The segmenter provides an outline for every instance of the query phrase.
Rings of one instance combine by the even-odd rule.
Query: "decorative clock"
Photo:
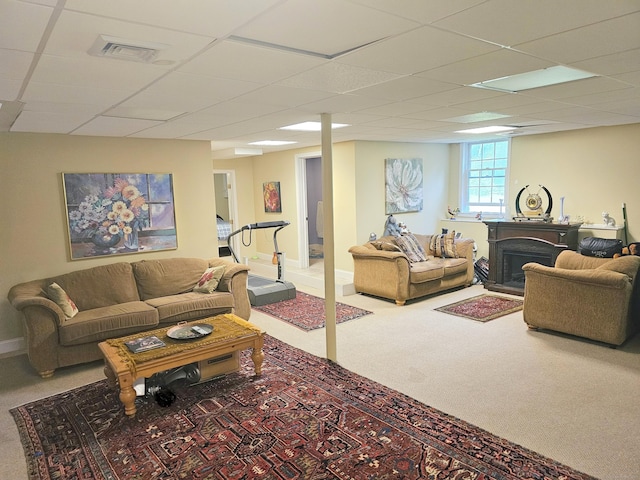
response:
[[[516,211],[516,215],[512,220],[519,221],[535,221],[552,222],[553,218],[550,216],[553,204],[552,196],[547,188],[541,185],[538,191],[533,193],[529,191],[529,185],[527,185],[521,189],[517,195],[515,203]],[[522,194],[527,191],[527,195],[525,199],[526,211],[524,214],[520,206]],[[545,192],[548,202],[546,210],[543,207],[543,200],[540,194],[541,190]]]

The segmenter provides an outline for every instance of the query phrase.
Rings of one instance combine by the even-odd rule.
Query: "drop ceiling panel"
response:
[[[42,112],[22,111],[10,129],[11,132],[33,132],[52,133],[67,134],[85,122],[90,120],[92,116],[79,113],[70,114]]]
[[[468,85],[479,82],[546,68],[553,66],[553,63],[508,49],[501,49],[493,52],[457,62],[416,74],[419,76],[462,85]]]
[[[129,21],[146,25],[155,25],[161,27],[208,36],[220,36],[225,35],[235,27],[243,24],[278,2],[278,0],[190,0],[188,4],[171,0],[155,0],[151,2],[145,2],[126,0],[115,0],[92,2],[84,0],[66,0],[66,7],[72,9],[106,17],[126,19]]]
[[[166,76],[137,95],[123,103],[122,106],[166,109],[193,112],[225,100],[236,97],[259,87],[261,85],[241,81],[208,77],[174,72]]]
[[[146,120],[106,117],[102,116],[94,119],[77,129],[72,133],[78,135],[113,136],[122,137],[130,135],[134,133],[159,124],[161,122]]]
[[[164,44],[170,46],[165,50],[161,50],[156,60],[162,60],[178,62],[185,61],[210,43],[214,38],[153,27],[69,11],[64,11],[58,20],[56,27],[53,31],[44,51],[47,54],[77,58],[84,58],[89,50],[100,35],[106,35],[134,41],[150,42]],[[113,65],[114,70],[129,62],[121,61]]]
[[[320,58],[280,51],[274,49],[230,41],[223,41],[216,44],[201,55],[185,64],[180,68],[180,72],[205,75],[209,76],[268,83],[272,83],[322,64],[327,61]]]
[[[500,97],[503,93],[495,91],[470,87],[462,87],[413,99],[414,102],[421,104],[436,106],[443,106],[461,104],[468,102]]]
[[[234,35],[297,49],[331,55],[386,37],[398,34],[408,29],[418,27],[418,23],[392,15],[341,0],[289,0],[280,4],[263,15],[257,20],[236,31]]]
[[[378,85],[399,78],[399,75],[391,73],[380,71],[333,62],[329,62],[322,65],[279,82],[279,85],[296,88],[304,88],[329,92],[340,93],[347,93],[374,85]]]
[[[378,106],[389,102],[382,99],[378,99],[357,95],[346,94],[340,95],[314,102],[298,107],[299,110],[316,113],[316,114],[325,113],[350,112],[358,111],[363,109]]]
[[[124,100],[131,92],[80,86],[58,85],[34,82],[30,82],[22,96],[21,100],[28,102],[32,101],[58,103],[81,104],[109,106]]]
[[[596,73],[602,75],[612,76],[630,72],[636,72],[640,71],[640,49],[635,49],[622,52],[598,57],[575,63],[571,65],[572,67]]]
[[[444,18],[482,3],[487,0],[449,0],[441,2],[418,0],[403,0],[399,3],[386,0],[354,0],[354,2],[363,5],[405,18],[414,20],[424,24],[430,24],[440,19]]]
[[[627,89],[629,86],[621,82],[605,77],[595,77],[586,79],[545,87],[528,90],[520,92],[521,95],[535,98],[539,98],[561,100],[582,95],[593,94],[599,94],[605,92]]]
[[[430,27],[423,27],[397,36],[380,43],[374,44],[340,58],[340,62],[373,69],[401,74],[412,74],[435,68],[479,55],[486,54],[501,47]],[[447,49],[441,46],[447,44]]]
[[[432,94],[454,89],[458,87],[458,85],[428,78],[423,78],[419,76],[406,76],[376,85],[359,89],[355,93],[362,95],[398,101],[403,101],[428,94]]]
[[[269,85],[242,95],[241,100],[247,103],[253,102],[292,108],[331,97],[335,95],[335,93],[306,89],[286,87],[278,85]]]
[[[436,22],[437,26],[456,31],[463,32],[474,37],[486,39],[505,46],[511,46],[594,23],[638,10],[640,8],[636,0],[627,0],[608,2],[605,9],[601,0],[519,0],[515,9],[513,0],[491,0]]]
[[[35,52],[37,49],[52,13],[53,9],[48,7],[10,0],[6,0],[0,3],[0,48],[7,49],[30,52]]]
[[[640,13],[635,13],[618,18],[602,22],[514,46],[519,50],[560,63],[571,64],[588,59],[616,53],[616,52],[640,48]]]
[[[42,54],[33,73],[32,81],[42,83],[48,83],[60,85],[83,86],[106,89],[115,89],[125,91],[136,92],[166,73],[163,69],[150,65],[91,56],[87,55],[80,59],[68,57],[61,57]]]

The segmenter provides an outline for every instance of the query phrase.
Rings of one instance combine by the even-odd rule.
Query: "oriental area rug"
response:
[[[261,306],[251,307],[254,309],[279,319],[304,330],[308,331],[324,327],[326,318],[325,311],[325,299],[298,291],[295,298]],[[358,318],[372,313],[372,312],[338,302],[336,302],[336,323],[340,323]]]
[[[218,479],[273,480],[277,479],[322,480],[409,479],[503,480],[534,479],[594,480],[588,476],[430,407],[387,387],[350,372],[334,363],[309,354],[265,335],[263,374],[255,378],[248,351],[241,354],[241,370],[214,381],[191,386],[172,384],[176,399],[169,407],[161,407],[149,398],[139,397],[135,418],[126,418],[116,392],[104,380],[12,409],[24,448],[30,480]]]
[[[524,302],[520,299],[515,299],[499,296],[484,294],[434,309],[434,310],[482,322],[486,322],[505,315],[521,310]]]

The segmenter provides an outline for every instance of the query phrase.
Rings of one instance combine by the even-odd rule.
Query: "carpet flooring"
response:
[[[241,371],[218,380],[189,387],[172,384],[178,399],[170,406],[162,408],[149,398],[137,399],[138,412],[134,418],[126,418],[115,392],[103,381],[11,409],[23,443],[30,480],[179,479],[298,479],[302,480],[375,479],[428,479],[485,480],[546,479],[583,480],[592,478],[425,405],[396,391],[348,371],[334,363],[299,350],[267,335],[265,339],[263,374],[257,378],[252,376],[253,367],[247,352],[242,353]]]
[[[493,295],[483,294],[447,305],[434,310],[482,322],[486,322],[517,311],[522,310],[523,301],[520,299],[516,299]]]
[[[313,295],[298,291],[295,299],[286,300],[253,308],[304,330],[308,331],[324,327],[326,318],[324,299]],[[372,313],[372,312],[338,302],[336,302],[336,323],[340,323],[358,318]]]

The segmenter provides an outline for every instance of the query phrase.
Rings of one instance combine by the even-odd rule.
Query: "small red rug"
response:
[[[248,350],[241,353],[241,370],[218,380],[187,387],[175,382],[171,385],[177,397],[171,406],[162,408],[151,398],[140,397],[136,400],[137,412],[133,419],[125,416],[116,391],[105,380],[11,409],[24,447],[30,480],[144,480],[152,479],[267,480],[454,480],[593,480],[589,476],[421,403],[401,393],[351,372],[330,361],[314,356],[265,335],[263,376],[255,378]],[[3,461],[21,461],[15,458]]]
[[[286,300],[271,304],[253,307],[254,309],[284,321],[304,330],[307,331],[324,327],[326,318],[325,313],[325,299],[298,291],[295,299]],[[372,313],[372,312],[338,302],[336,302],[336,323],[340,323],[358,318]]]
[[[484,322],[518,311],[522,309],[523,301],[519,299],[515,299],[493,295],[483,294],[480,295],[435,309],[435,310],[466,318],[472,319],[477,321]]]

